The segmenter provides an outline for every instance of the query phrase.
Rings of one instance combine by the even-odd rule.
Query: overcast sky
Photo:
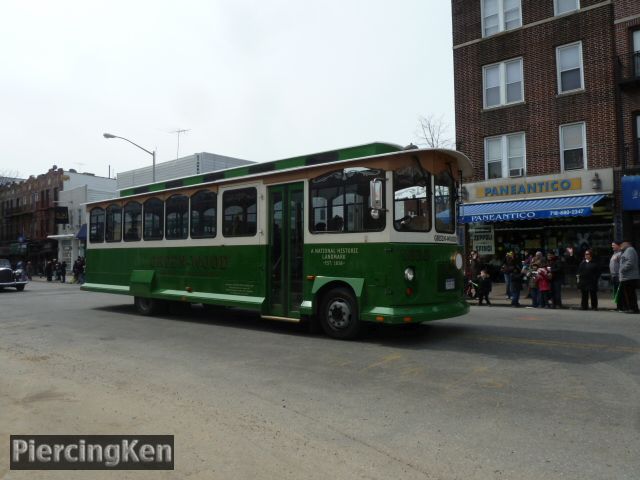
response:
[[[109,164],[112,174],[151,164],[151,156],[119,139],[104,140],[103,131],[125,137],[149,150],[156,149],[158,163],[176,158],[178,129],[190,130],[180,136],[180,157],[203,151],[256,161],[266,161],[372,142],[415,143],[419,115],[434,114],[450,124],[449,137],[454,137],[453,85],[450,2],[445,0],[109,0],[3,0],[0,37],[0,172],[17,171],[21,177],[44,172],[53,165],[107,176]]]

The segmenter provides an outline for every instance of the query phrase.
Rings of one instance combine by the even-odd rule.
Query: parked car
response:
[[[19,291],[23,291],[28,281],[26,274],[22,268],[17,269],[13,269],[9,260],[7,259],[0,259],[0,289],[7,287],[12,287]]]

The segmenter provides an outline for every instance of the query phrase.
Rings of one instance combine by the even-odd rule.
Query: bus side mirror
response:
[[[376,219],[379,218],[379,211],[384,208],[383,201],[383,181],[380,179],[374,179],[370,181],[370,189],[369,206],[372,218]]]

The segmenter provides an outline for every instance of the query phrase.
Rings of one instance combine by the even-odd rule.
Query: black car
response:
[[[11,287],[15,288],[19,291],[23,291],[27,283],[27,278],[23,269],[13,269],[9,260],[5,259],[0,259],[0,289],[7,287]]]

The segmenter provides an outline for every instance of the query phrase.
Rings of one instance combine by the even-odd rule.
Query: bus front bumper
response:
[[[389,324],[397,324],[418,323],[454,317],[463,315],[469,312],[469,305],[464,299],[459,301],[436,304],[406,306],[384,307],[376,307],[368,311],[361,313],[361,319],[364,321]]]

